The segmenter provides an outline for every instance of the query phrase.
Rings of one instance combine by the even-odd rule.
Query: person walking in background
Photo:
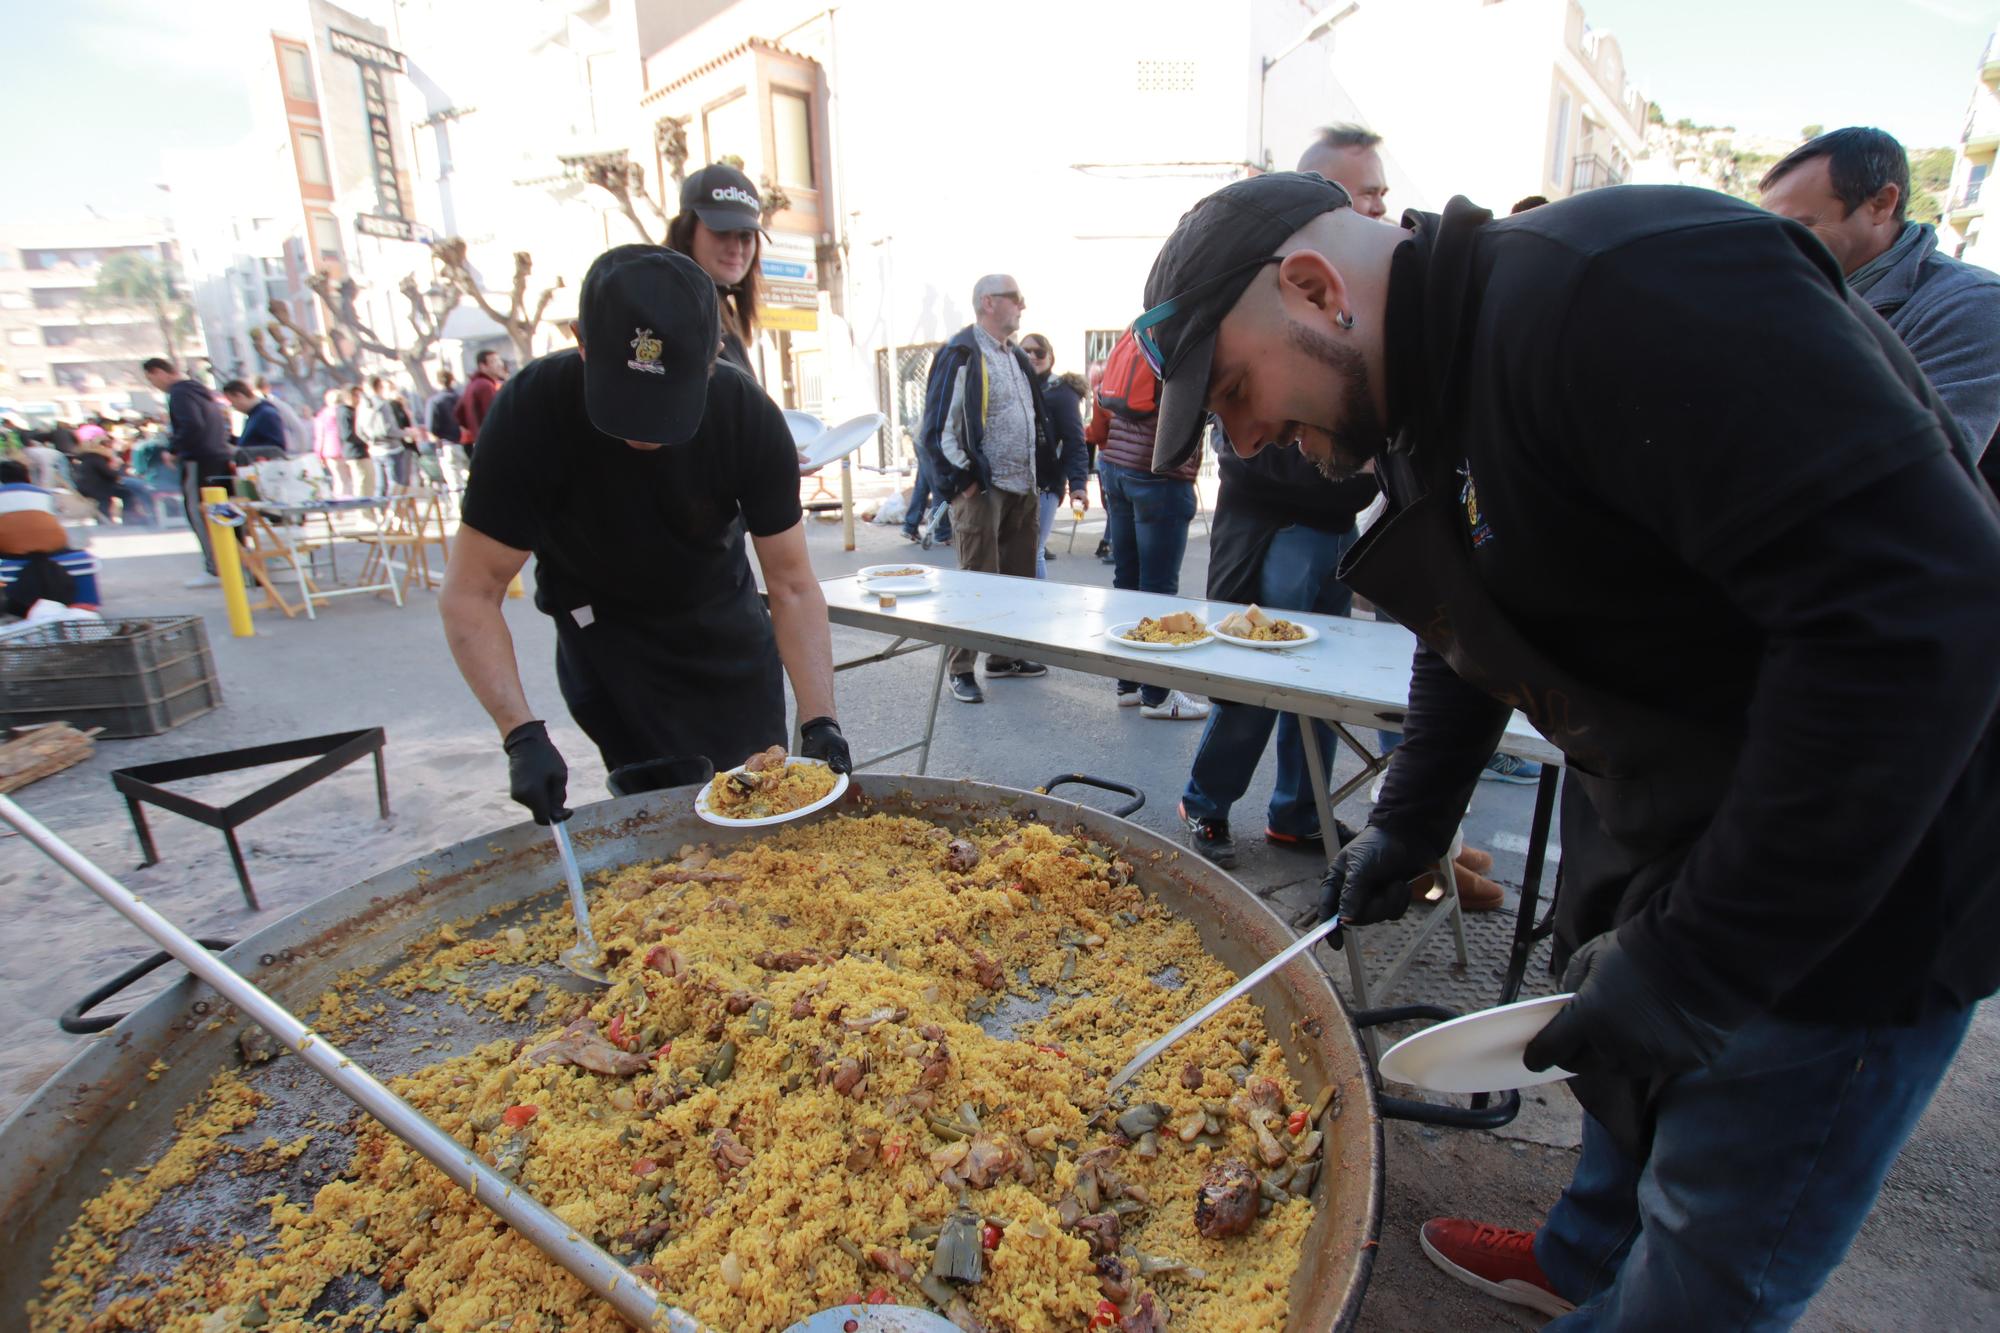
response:
[[[1322,128],[1298,161],[1297,171],[1317,174],[1344,187],[1352,198],[1354,211],[1364,217],[1383,219],[1387,213],[1386,197],[1388,192],[1385,167],[1378,149],[1384,138],[1379,134],[1360,125],[1341,123]]]
[[[323,393],[323,406],[313,419],[313,455],[319,459],[329,478],[331,494],[336,497],[347,495],[343,466],[345,446],[343,428],[343,390],[330,388]]]
[[[1159,385],[1128,329],[1112,347],[1086,438],[1096,446],[1100,488],[1106,512],[1116,588],[1177,595],[1188,531],[1197,508],[1195,486],[1200,460],[1200,448],[1170,471],[1156,475],[1152,468]],[[1211,705],[1178,691],[1120,679],[1115,686],[1118,706],[1139,706],[1146,718],[1193,721],[1208,718]]]
[[[282,422],[287,456],[303,456],[312,453],[311,428],[292,405],[273,391],[267,376],[259,375],[254,380],[254,386],[259,396],[272,405]]]
[[[238,460],[256,462],[286,456],[287,444],[282,417],[271,399],[261,396],[244,380],[232,379],[223,386],[222,393],[229,406],[245,418],[237,439]]]
[[[470,457],[475,455],[478,431],[506,375],[505,363],[497,350],[488,348],[477,355],[474,374],[467,382],[455,409],[455,417],[460,429],[459,442]]]
[[[688,176],[682,185],[679,211],[667,229],[666,246],[691,258],[716,282],[722,331],[721,357],[756,379],[760,378],[747,351],[755,336],[762,240],[762,200],[754,184],[739,170],[726,164],[712,164]]]
[[[373,474],[371,481],[373,494],[387,496],[406,488],[410,480],[410,456],[411,424],[407,411],[387,379],[377,376],[368,381],[369,392],[361,409],[361,431],[367,443]]]
[[[1877,128],[1849,127],[1818,135],[1773,166],[1759,183],[1763,207],[1810,228],[1843,268],[1849,290],[1863,299],[1897,333],[1955,419],[1977,460],[1987,449],[2000,422],[2000,274],[1939,253],[1935,228],[1905,216],[1910,183],[1908,155],[1896,139]]]
[[[207,388],[182,375],[173,362],[157,357],[146,360],[141,367],[147,381],[167,398],[171,449],[178,460],[184,514],[200,545],[205,574],[186,583],[191,587],[215,586],[219,583],[200,495],[203,486],[232,487],[235,469],[228,442],[227,424],[223,410]]]
[[[438,375],[439,388],[425,404],[424,413],[441,478],[448,490],[458,492],[463,490],[467,468],[456,411],[461,395],[454,372],[444,368]]]
[[[1058,473],[1039,479],[1038,539],[1035,560],[1035,578],[1046,579],[1046,560],[1054,558],[1047,546],[1056,514],[1066,491],[1079,519],[1087,506],[1088,448],[1084,440],[1081,411],[1086,386],[1082,378],[1072,372],[1057,376],[1053,373],[1053,349],[1047,337],[1037,334],[1021,338],[1021,351],[1035,371],[1035,384],[1041,392],[1058,439]]]
[[[996,273],[979,279],[973,290],[974,323],[956,333],[933,361],[919,442],[941,491],[950,497],[959,569],[1032,578],[1038,525],[1037,480],[1057,474],[1056,434],[1032,367],[1012,341],[1026,305],[1015,279]],[[985,699],[974,674],[977,652],[956,648],[948,661],[953,696],[961,702],[978,703]],[[1043,664],[988,655],[987,678],[1046,676]]]

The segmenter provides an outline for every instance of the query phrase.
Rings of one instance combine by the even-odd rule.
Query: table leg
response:
[[[304,564],[300,561],[298,548],[289,523],[279,522],[280,538],[286,548],[298,580],[301,595],[309,619],[316,620],[310,583]]]
[[[234,828],[225,828],[224,832],[227,845],[246,903],[252,911],[261,911]]]
[[[154,842],[141,803],[135,798],[128,796],[126,799],[131,818],[142,849],[142,867],[150,867],[157,864],[159,860]]]
[[[372,753],[378,797],[378,803],[381,819],[386,820],[391,817],[386,781],[386,775],[383,750],[378,746]]]
[[[947,645],[940,644],[938,648],[939,657],[930,698],[926,726],[921,748],[918,775],[926,775],[932,746],[938,709],[945,682],[946,666],[952,649]]]
[[[1519,905],[1507,969],[1498,1003],[1504,1005],[1517,999],[1534,946],[1545,932],[1537,921],[1540,881],[1543,874],[1548,838],[1552,822],[1555,796],[1561,779],[1561,769],[1545,764],[1539,782]]]
[[[1326,857],[1329,863],[1338,853],[1337,824],[1335,818],[1325,757],[1321,753],[1311,719],[1302,715],[1294,715],[1303,737],[1308,776],[1314,791]],[[1346,958],[1354,1007],[1360,1009],[1372,1007],[1365,957],[1358,931],[1346,930],[1342,952]],[[1379,1040],[1371,1029],[1361,1033],[1370,1068],[1378,1061],[1381,1055]]]

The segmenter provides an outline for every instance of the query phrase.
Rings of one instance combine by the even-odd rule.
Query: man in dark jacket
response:
[[[1819,135],[1774,165],[1759,183],[1763,207],[1812,229],[1841,265],[1850,289],[1862,297],[1898,334],[1959,425],[1976,456],[1985,451],[2000,421],[2000,274],[1939,253],[1935,228],[1906,218],[1910,181],[1907,153],[1895,138],[1876,128],[1850,127]]]
[[[1331,482],[1295,451],[1268,450],[1246,460],[1218,441],[1219,490],[1211,528],[1207,596],[1213,600],[1257,604],[1266,608],[1345,616],[1351,608],[1351,593],[1334,575],[1338,562],[1355,540],[1355,516],[1372,501],[1378,489],[1372,475]],[[1251,705],[1217,701],[1194,759],[1179,810],[1196,851],[1221,866],[1233,865],[1236,856],[1228,822],[1231,806],[1244,795],[1275,725],[1278,734],[1277,772],[1264,833],[1276,845],[1316,851],[1323,849],[1315,796],[1307,772],[1303,740],[1295,716]],[[1336,749],[1330,728],[1315,721],[1313,729],[1330,771]]]
[[[1841,1259],[2000,967],[2000,514],[1949,414],[1893,333],[1845,288],[1839,266],[1807,229],[1711,191],[1633,186],[1590,192],[1500,221],[1463,199],[1392,228],[1355,216],[1338,185],[1283,172],[1227,185],[1186,214],[1153,267],[1138,328],[1163,374],[1157,467],[1176,463],[1213,410],[1241,453],[1293,442],[1330,476],[1376,465],[1390,508],[1343,560],[1340,577],[1419,635],[1404,736],[1368,825],[1330,866],[1319,911],[1359,927],[1408,910],[1407,878],[1444,850],[1513,707],[1566,753],[1557,941],[1571,998],[1525,1049],[1527,1069],[1569,1071],[1587,1113],[1574,1180],[1536,1234],[1433,1218],[1421,1239],[1438,1266],[1485,1292],[1567,1317],[1549,1328],[1788,1328]]]
[[[246,381],[235,378],[224,385],[222,392],[230,407],[244,416],[244,423],[236,441],[239,454],[253,461],[285,457],[287,444],[283,421],[272,400],[262,396]]]
[[[1017,283],[1007,275],[987,275],[974,284],[975,323],[959,331],[935,357],[928,383],[919,443],[939,490],[950,498],[959,569],[1032,578],[1038,530],[1037,478],[1057,475],[1056,434],[1031,365],[1011,341],[1026,307]],[[964,703],[984,702],[974,673],[978,653],[958,648],[948,662],[953,696]],[[1047,668],[1040,664],[988,655],[987,678],[1046,676]]]
[[[226,418],[209,389],[182,375],[172,362],[157,357],[146,360],[141,367],[148,382],[168,399],[169,448],[177,459],[184,513],[200,544],[206,574],[186,582],[188,587],[213,586],[219,582],[199,491],[205,486],[231,487],[235,469],[229,445]]]

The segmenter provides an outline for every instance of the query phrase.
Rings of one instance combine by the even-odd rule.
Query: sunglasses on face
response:
[[[1010,290],[991,294],[999,299],[1009,300],[1025,308],[1025,301],[1019,292]]]
[[[1024,352],[1031,358],[1043,359],[1052,355],[1049,348],[1030,345],[1023,348]]]
[[[1164,377],[1167,373],[1163,355],[1151,331],[1166,320],[1194,306],[1220,289],[1231,280],[1245,273],[1261,269],[1266,264],[1282,262],[1284,255],[1271,255],[1236,265],[1149,309],[1136,320],[1132,327],[1133,336],[1142,354],[1155,375]]]

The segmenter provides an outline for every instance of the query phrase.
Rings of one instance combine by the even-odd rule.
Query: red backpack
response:
[[[1157,378],[1140,350],[1129,329],[1116,342],[1107,361],[1097,392],[1097,403],[1127,420],[1137,420],[1153,416],[1159,411]]]

